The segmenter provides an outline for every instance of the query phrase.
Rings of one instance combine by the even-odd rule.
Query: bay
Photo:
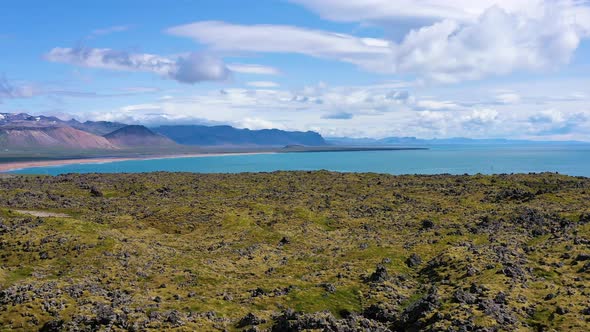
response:
[[[590,144],[564,144],[500,145],[463,145],[433,146],[426,150],[332,152],[307,152],[196,157],[125,161],[90,164],[76,164],[57,166],[28,168],[14,171],[11,173],[56,175],[67,173],[111,173],[122,172],[127,173],[160,171],[214,173],[265,172],[284,170],[326,170],[344,172],[370,172],[394,174],[484,174],[546,172],[554,172],[577,176],[590,176]]]

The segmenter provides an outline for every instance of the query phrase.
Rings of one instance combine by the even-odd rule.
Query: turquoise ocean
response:
[[[123,172],[127,173],[163,171],[178,172],[223,173],[254,172],[267,172],[281,170],[326,170],[344,172],[370,172],[394,174],[485,174],[547,172],[556,172],[569,175],[590,177],[590,144],[537,144],[533,145],[463,145],[433,146],[426,150],[384,151],[338,152],[312,152],[216,156],[124,161],[103,163],[40,167],[17,170],[12,173],[57,175],[67,173],[104,173]]]

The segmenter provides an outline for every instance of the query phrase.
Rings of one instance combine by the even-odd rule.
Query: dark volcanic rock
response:
[[[372,304],[363,311],[363,316],[369,319],[376,320],[382,322],[395,322],[397,319],[397,314],[393,306],[389,305],[385,303],[380,303],[376,304]]]
[[[419,265],[422,263],[422,259],[421,258],[418,254],[414,253],[410,255],[410,256],[406,261],[406,265],[409,267],[414,267]]]
[[[251,296],[254,297],[258,297],[266,295],[268,293],[265,290],[259,287],[251,291]]]
[[[535,194],[528,191],[517,188],[511,188],[502,190],[495,195],[490,201],[496,202],[500,202],[508,200],[526,202],[531,200],[535,198]]]
[[[371,274],[370,278],[369,276],[369,281],[379,283],[387,281],[389,279],[389,275],[386,268],[382,264],[378,264],[375,272]]]
[[[428,294],[409,305],[402,313],[399,319],[395,324],[399,329],[405,330],[418,328],[419,329],[425,326],[425,322],[420,321],[440,306],[439,298],[435,289],[431,289]]]
[[[501,271],[502,273],[508,277],[516,279],[521,279],[527,276],[524,270],[517,264],[516,264],[508,262],[506,263],[505,263]]]
[[[290,243],[291,242],[289,238],[287,237],[283,237],[279,242],[279,246],[283,246]]]
[[[103,194],[97,187],[93,186],[90,188],[90,192],[91,196],[96,197],[103,197]]]
[[[331,283],[323,283],[319,285],[327,291],[325,292],[332,293],[336,292],[336,287]]]
[[[486,299],[479,302],[479,309],[483,311],[487,315],[493,317],[499,324],[506,325],[511,325],[515,324],[517,320],[511,312],[509,307],[495,302],[488,299]]]
[[[295,332],[311,330],[341,332],[366,331],[382,332],[391,331],[387,326],[382,323],[353,314],[348,314],[346,318],[342,319],[336,319],[330,312],[319,312],[306,314],[302,313],[298,313],[289,309],[274,317],[274,324],[271,328],[270,332]]]
[[[176,310],[171,310],[165,314],[166,319],[164,320],[167,322],[171,324],[172,326],[177,327],[181,326],[185,324],[185,315],[180,312]]]
[[[263,318],[262,320],[252,313],[249,313],[241,319],[240,320],[237,325],[238,328],[240,328],[248,326],[253,326],[263,324],[266,322]]]
[[[63,331],[64,321],[62,320],[53,320],[44,324],[39,331],[42,332],[58,332]]]
[[[435,225],[433,221],[428,219],[426,219],[421,222],[421,228],[424,229],[430,229],[434,228]]]
[[[454,297],[457,302],[467,304],[472,304],[476,303],[477,299],[477,297],[473,294],[462,290],[458,290],[454,293]]]

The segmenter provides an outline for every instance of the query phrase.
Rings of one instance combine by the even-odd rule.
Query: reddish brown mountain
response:
[[[89,133],[66,126],[59,125],[47,126],[10,125],[0,127],[0,147],[4,148],[17,149],[54,148],[108,150],[117,149],[117,147],[106,139],[106,138]]]

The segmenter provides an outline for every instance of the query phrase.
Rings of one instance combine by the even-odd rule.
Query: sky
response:
[[[328,137],[372,137],[410,136],[422,138],[468,137],[590,141],[590,1],[584,0],[231,0],[144,0],[60,1],[6,0],[0,2],[0,112],[54,115],[65,119],[118,121],[153,126],[165,124],[226,124],[249,129],[277,128],[288,130],[314,130]]]

